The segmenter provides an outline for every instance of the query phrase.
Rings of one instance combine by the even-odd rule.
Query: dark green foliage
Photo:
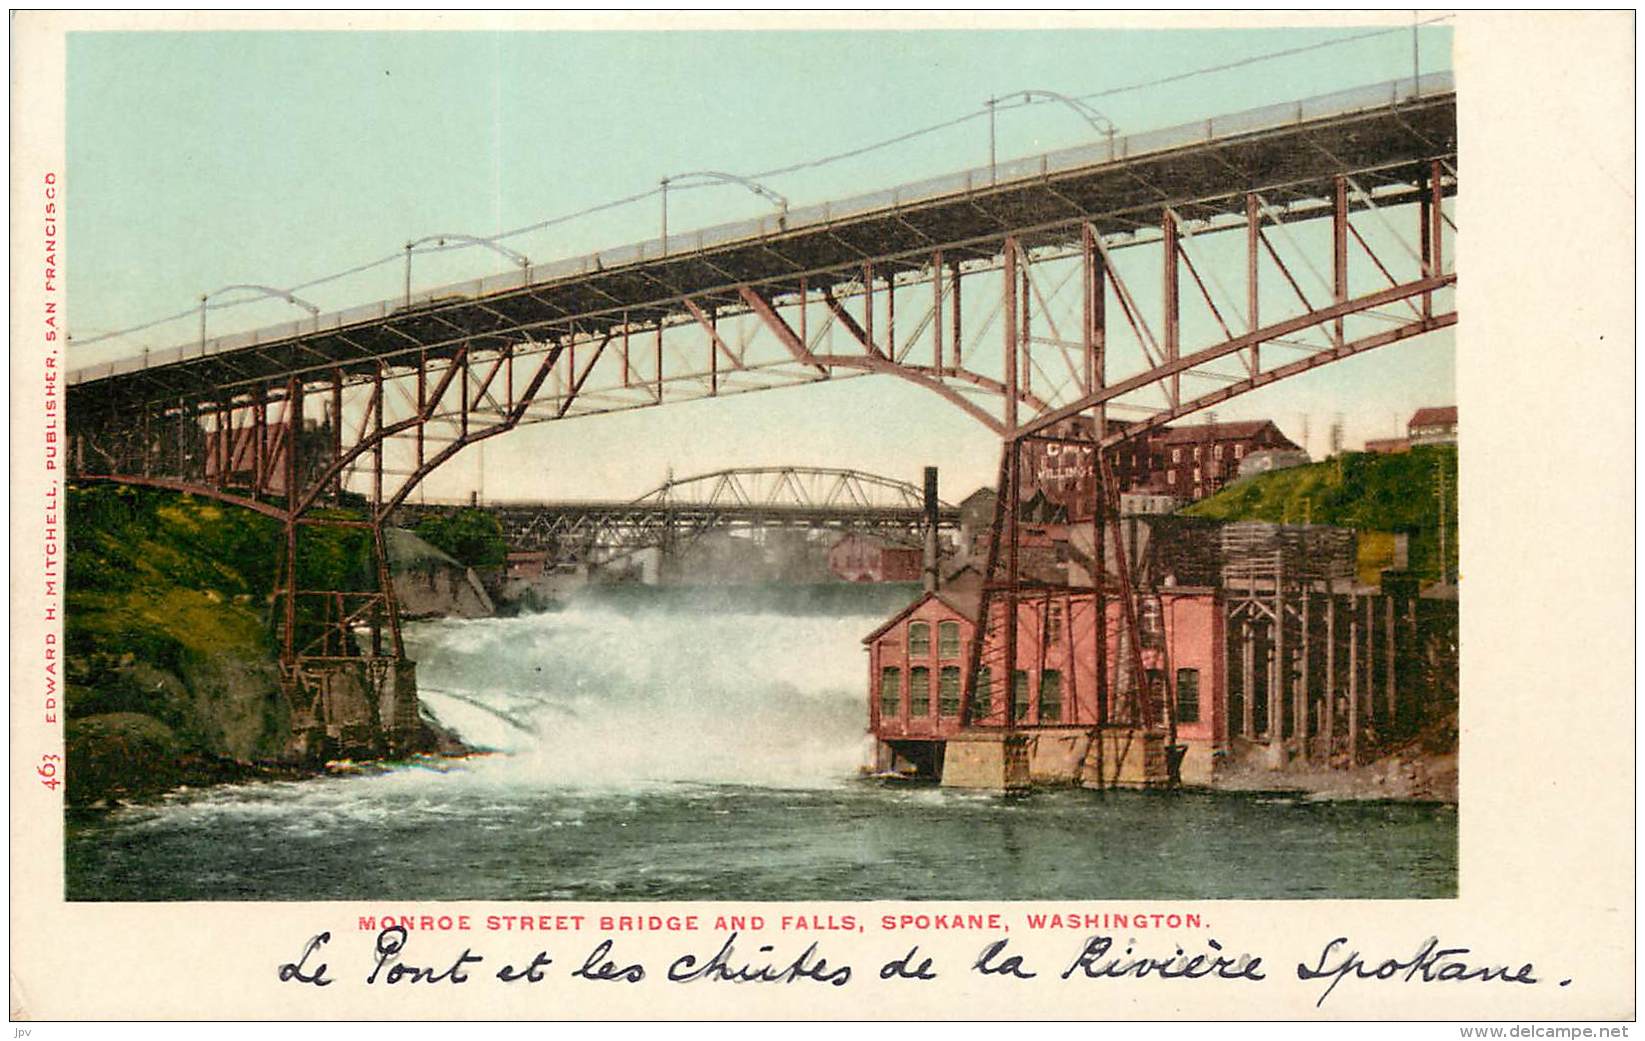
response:
[[[278,520],[247,510],[172,492],[113,485],[95,485],[68,489],[68,573],[65,624],[69,716],[74,717],[114,712],[142,712],[185,734],[188,729],[178,694],[158,675],[169,672],[173,681],[189,666],[221,654],[264,663],[273,659],[272,594],[285,557],[284,527]],[[377,585],[370,533],[359,529],[304,525],[299,528],[299,583],[306,589],[373,590]],[[316,517],[352,520],[353,514],[330,511]],[[133,678],[147,668],[157,675]]]
[[[1444,467],[1446,550],[1453,576],[1457,569],[1457,457],[1454,445],[1417,446],[1408,452],[1389,455],[1347,453],[1326,461],[1246,479],[1182,510],[1183,514],[1220,520],[1260,520],[1276,522],[1329,524],[1353,528],[1362,532],[1402,532],[1410,534],[1410,568],[1425,579],[1439,579],[1439,471]]]
[[[163,491],[106,485],[69,489],[67,530],[69,553],[64,637],[70,678],[81,688],[70,693],[70,716],[114,710],[133,710],[151,698],[130,690],[118,672],[138,662],[171,672],[215,649],[248,649],[260,657],[270,652],[263,615],[278,563],[281,526],[268,517]]]
[[[159,790],[182,778],[229,769],[237,762],[280,756],[290,735],[276,660],[276,586],[286,564],[286,529],[279,520],[251,511],[180,493],[113,485],[93,485],[68,488],[68,562],[65,621],[65,692],[72,802]],[[306,524],[297,528],[300,588],[366,592],[378,588],[375,558],[369,530]],[[318,520],[358,520],[359,512],[331,510],[312,514]],[[299,602],[299,627],[320,609],[312,600]],[[176,770],[154,763],[182,762]]]
[[[122,486],[70,487],[68,536],[70,592],[130,590],[157,583],[212,590],[228,597],[272,588],[277,559],[270,549],[279,545],[281,526],[272,518],[170,492]]]
[[[493,514],[479,509],[467,508],[446,514],[426,517],[420,521],[414,530],[419,537],[452,557],[466,567],[479,568],[499,567],[505,563],[508,548],[500,524]]]
[[[68,803],[78,805],[112,795],[139,795],[166,790],[181,778],[180,746],[170,728],[151,717],[126,711],[71,720],[66,724],[65,742],[70,769],[66,771]]]
[[[371,591],[377,588],[375,561],[370,532],[364,529],[306,525],[299,528],[299,583],[302,588],[350,591]],[[355,520],[359,516],[347,511],[323,510],[312,513],[316,519]],[[283,559],[283,546],[278,555]]]

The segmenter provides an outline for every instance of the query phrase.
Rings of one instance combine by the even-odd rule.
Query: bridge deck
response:
[[[881,278],[924,267],[938,248],[950,264],[998,256],[1000,236],[1014,233],[1026,248],[1066,245],[1088,221],[1107,237],[1157,229],[1167,206],[1186,219],[1243,218],[1243,194],[1259,190],[1273,206],[1316,207],[1336,175],[1351,174],[1384,205],[1417,198],[1424,161],[1455,156],[1455,98],[1448,73],[1424,77],[1418,94],[1411,79],[1242,113],[1000,165],[992,185],[986,168],[769,218],[728,225],[627,247],[512,275],[435,290],[412,301],[387,301],[316,319],[178,348],[176,361],[130,360],[72,374],[68,393],[72,405],[108,396],[129,404],[250,387],[291,376],[369,378],[383,367],[449,356],[464,344],[473,353],[569,334],[691,320],[685,297],[726,313],[747,310],[736,286],[753,284],[772,297],[798,292],[803,277],[811,291],[857,283],[869,259]]]
[[[626,500],[569,500],[549,502],[491,501],[475,504],[477,508],[493,513],[526,516],[575,515],[621,518],[672,517],[713,517],[776,525],[880,520],[919,523],[925,514],[921,507],[742,503],[660,503]],[[468,502],[453,501],[443,502],[404,502],[396,509],[406,515],[452,512],[471,507]],[[944,527],[958,523],[961,513],[959,507],[944,505],[937,510],[939,521]]]

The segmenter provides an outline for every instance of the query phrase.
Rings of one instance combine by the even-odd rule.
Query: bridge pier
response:
[[[288,672],[287,684],[293,695],[294,710],[288,747],[290,758],[318,763],[334,758],[375,758],[423,751],[415,663],[398,657],[372,656],[348,659],[310,660],[296,663]]]
[[[415,663],[406,658],[381,522],[309,517],[287,519],[284,560],[279,571],[280,660],[283,689],[293,714],[287,754],[302,761],[401,755],[422,750],[423,734],[418,703]],[[370,566],[363,572],[336,571],[335,558],[357,562],[362,554],[346,545],[349,531],[365,536]],[[330,545],[306,561],[303,534],[313,538],[324,530],[345,549]]]

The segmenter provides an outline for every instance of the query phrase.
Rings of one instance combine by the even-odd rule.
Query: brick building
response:
[[[1119,445],[1112,464],[1121,489],[1156,492],[1194,501],[1215,493],[1238,475],[1241,461],[1251,453],[1273,451],[1301,452],[1300,447],[1288,439],[1270,419],[1168,427],[1154,433],[1145,443]]]
[[[854,533],[844,536],[829,549],[827,566],[835,578],[851,582],[903,582],[920,580],[923,566],[923,553],[920,547],[902,546],[874,536]]]
[[[948,744],[1006,726],[1008,711],[1015,726],[1030,734],[1030,775],[1039,780],[1067,781],[1081,772],[1091,730],[1106,713],[1097,700],[1094,601],[1089,593],[1050,594],[1020,602],[1017,659],[1008,682],[1001,647],[1005,604],[993,603],[968,721],[963,715],[963,675],[971,660],[980,611],[980,581],[970,578],[924,595],[863,639],[869,651],[869,729],[879,743],[878,768],[889,769],[902,762],[929,776],[941,776]],[[1228,742],[1222,601],[1214,589],[1181,587],[1164,591],[1160,601],[1161,647],[1143,649],[1144,670],[1173,670],[1164,688],[1174,693],[1178,741],[1188,749],[1182,769],[1189,783],[1205,783]],[[1107,600],[1107,659],[1111,673],[1109,720],[1124,712],[1118,704],[1127,676],[1121,635],[1122,605],[1118,599]],[[1163,719],[1163,703],[1152,710]]]

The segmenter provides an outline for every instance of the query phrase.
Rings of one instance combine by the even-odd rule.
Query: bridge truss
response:
[[[601,563],[646,549],[659,548],[667,555],[682,551],[710,531],[782,529],[865,533],[917,545],[925,527],[921,489],[907,482],[848,469],[788,466],[726,469],[688,478],[671,479],[632,501],[574,501],[554,502],[492,501],[477,505],[496,517],[511,548],[549,552],[558,563]],[[445,514],[471,504],[404,502],[395,517],[407,525],[428,514]],[[959,510],[943,503],[938,510],[939,530],[957,530]]]
[[[1106,142],[722,230],[683,235],[477,285],[433,291],[287,327],[179,348],[175,360],[82,373],[67,389],[72,475],[184,490],[239,504],[285,521],[280,644],[288,678],[335,656],[403,655],[380,529],[423,479],[467,447],[526,425],[867,375],[888,376],[941,397],[1002,438],[1001,558],[989,564],[989,595],[1024,596],[1013,560],[1025,446],[1075,438],[1105,450],[1185,415],[1314,368],[1454,325],[1455,98],[1447,82],[1427,77]],[[368,528],[378,549],[377,589],[304,589],[298,579],[305,530],[319,524]],[[1007,609],[1004,654],[1011,656],[1016,612]],[[331,508],[363,501],[363,514],[346,518]],[[370,629],[369,651],[353,633]]]

